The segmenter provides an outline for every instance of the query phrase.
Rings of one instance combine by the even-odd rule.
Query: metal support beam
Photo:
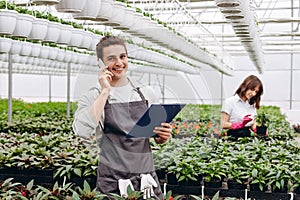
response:
[[[49,92],[49,102],[53,101],[52,100],[52,76],[53,75],[49,74],[49,90],[48,88]]]
[[[69,116],[70,118],[70,83],[71,67],[71,63],[68,63],[67,70],[67,114],[66,112],[68,118]]]
[[[8,121],[9,123],[12,122],[12,58],[11,54],[8,54]]]
[[[290,109],[294,108],[293,107],[293,59],[294,55],[293,57],[293,52],[291,52],[290,65],[290,103],[289,101],[290,105]],[[293,7],[294,9],[294,4],[292,0],[291,2],[291,17],[294,17],[294,12]],[[291,25],[291,33],[294,30],[294,26],[292,22]],[[293,41],[294,41],[294,37],[292,34],[291,39]],[[292,45],[291,45],[292,47],[294,46]]]

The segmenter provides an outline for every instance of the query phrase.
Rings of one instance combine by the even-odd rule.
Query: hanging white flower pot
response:
[[[78,62],[79,56],[78,58],[78,53],[74,52],[70,52],[72,53],[72,56],[71,63],[77,64]]]
[[[73,28],[71,39],[68,45],[68,46],[75,47],[80,47],[81,44],[83,39],[83,31],[84,30],[80,29],[75,28],[74,30]]]
[[[111,0],[101,0],[101,6],[98,14],[95,20],[97,21],[101,21],[103,22],[108,21],[111,17],[113,6],[113,1]]]
[[[61,0],[60,3],[55,6],[58,12],[77,13],[82,11],[85,5],[87,0]]]
[[[112,4],[111,14],[109,20],[108,18],[108,22],[103,22],[104,25],[113,26],[120,26],[124,20],[125,13],[126,7],[126,5],[124,3],[116,1],[115,0]]]
[[[18,14],[17,19],[16,26],[14,31],[12,35],[16,37],[18,37],[27,38],[29,35],[32,29],[33,19],[34,21],[34,16],[26,14]]]
[[[28,56],[31,55],[32,45],[32,43],[26,42],[22,42],[22,46],[21,48],[20,55],[24,56]]]
[[[87,65],[90,66],[97,66],[98,64],[97,57],[96,56],[88,55],[87,58]]]
[[[22,42],[18,40],[13,40],[12,43],[11,50],[10,48],[10,53],[13,54],[17,55],[21,53],[20,52],[22,47]]]
[[[8,60],[8,54],[0,54],[0,61],[7,62]]]
[[[48,46],[41,46],[40,54],[40,58],[47,59],[48,59],[50,50],[50,47]]]
[[[88,49],[90,46],[92,42],[93,36],[93,34],[92,33],[87,31],[83,31],[82,33],[82,37],[83,37],[82,41],[80,45],[81,48]]]
[[[43,66],[47,67],[51,66],[50,65],[53,61],[49,59],[43,59],[44,61]]]
[[[26,64],[28,56],[21,56],[20,63],[21,64]]]
[[[52,42],[56,43],[57,42],[60,35],[61,29],[61,24],[59,23],[53,22],[49,22],[48,28],[46,36],[44,40],[46,42]]]
[[[96,50],[96,46],[100,40],[100,36],[96,34],[93,34],[92,39],[91,46],[90,44],[89,50],[94,51]]]
[[[72,53],[74,52],[69,51],[65,51],[64,54],[64,60],[63,61],[68,63],[71,62],[73,54]]]
[[[12,39],[0,37],[0,53],[9,53],[12,45],[13,44],[13,40]]]
[[[31,0],[32,5],[33,4],[40,5],[54,5],[59,3],[61,1],[59,0]]]
[[[34,58],[32,57],[27,57],[27,59],[25,63],[25,64],[32,65],[33,65],[34,61]]]
[[[61,24],[61,31],[59,37],[57,41],[58,44],[68,44],[70,41],[72,37],[72,34],[73,26],[64,24]]]
[[[125,30],[125,31],[130,29],[133,25],[135,22],[137,17],[135,9],[127,7],[126,7],[124,15],[124,19],[121,24],[119,28],[118,26],[118,29]],[[125,28],[122,28],[123,27]]]
[[[17,20],[17,15],[18,15],[17,11],[12,10],[0,9],[0,34],[3,35],[10,35],[14,32]]]
[[[95,20],[98,15],[99,12],[101,7],[101,0],[89,0],[85,3],[84,7],[81,12],[73,14],[73,17],[78,20]]]
[[[216,5],[219,7],[225,8],[232,7],[236,7],[240,5],[240,4],[239,0],[215,0]]]
[[[86,56],[83,54],[78,53],[77,55],[78,57],[77,64],[84,65],[86,64]]]
[[[20,63],[21,57],[21,56],[17,54],[13,56],[12,57],[12,62],[15,63]]]
[[[57,57],[58,53],[58,49],[54,47],[52,47],[51,49],[50,47],[49,56],[48,58],[52,60],[55,60]]]
[[[28,37],[28,39],[37,40],[43,41],[45,38],[47,34],[48,27],[49,21],[45,19],[37,18],[36,18],[33,20],[32,27],[31,31]]]
[[[34,66],[40,66],[40,58],[35,57],[33,63]]]
[[[32,44],[31,56],[34,57],[39,57],[41,48],[41,45],[39,44],[34,44],[36,43]]]
[[[59,49],[58,50],[58,54],[56,58],[57,61],[63,62],[64,60],[64,58],[65,54],[64,56],[65,52],[63,50]]]

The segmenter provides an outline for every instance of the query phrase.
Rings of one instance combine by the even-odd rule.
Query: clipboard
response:
[[[152,137],[156,135],[153,131],[154,128],[158,126],[163,122],[170,123],[173,119],[181,110],[186,104],[152,104],[145,112],[136,123],[133,127],[128,133],[126,137],[145,137],[147,138]]]

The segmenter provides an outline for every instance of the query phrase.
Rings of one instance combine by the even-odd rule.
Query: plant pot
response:
[[[27,42],[22,42],[22,46],[21,48],[20,55],[25,56],[29,56],[31,55],[32,45],[31,43]]]
[[[205,180],[204,181],[204,186],[210,188],[221,188],[222,186],[222,180],[214,179],[210,180],[209,182]]]
[[[198,176],[196,181],[194,180],[186,180],[180,181],[179,180],[178,185],[183,186],[200,186],[201,184],[201,182],[203,177],[204,176],[200,175]]]
[[[20,54],[20,53],[22,46],[22,42],[18,40],[13,40],[12,45],[10,51],[10,53],[16,55]]]
[[[112,11],[111,11],[113,8],[113,1],[111,0],[102,0],[101,2],[101,6],[97,16],[95,20],[98,21],[104,22],[109,20],[111,16]]]
[[[59,49],[58,50],[58,54],[56,58],[57,61],[63,62],[64,60],[65,52],[63,50]]]
[[[32,4],[41,5],[54,5],[59,3],[61,1],[59,0],[32,0],[32,2],[31,0]]]
[[[47,34],[44,40],[46,42],[52,42],[56,43],[58,41],[61,31],[61,24],[59,23],[53,22],[49,22],[47,33]]]
[[[178,181],[175,174],[171,173],[168,173],[167,176],[167,183],[171,185],[178,185]]]
[[[73,47],[80,47],[81,44],[83,39],[82,34],[83,34],[83,30],[81,29],[77,29],[75,28],[72,32],[72,36],[68,46]]]
[[[41,46],[40,44],[32,44],[31,56],[34,57],[39,57],[40,54]]]
[[[21,59],[21,56],[18,54],[17,54],[13,56],[12,59],[13,63],[20,63]]]
[[[1,9],[0,12],[0,35],[10,35],[14,32],[17,21],[17,17],[18,13],[17,11],[11,10]]]
[[[81,20],[95,20],[98,15],[99,12],[101,7],[101,0],[89,0],[85,3],[84,7],[81,12],[73,14],[74,19]]]
[[[98,35],[93,34],[92,39],[91,46],[90,44],[89,50],[94,51],[96,50],[96,46],[99,42],[100,36]]]
[[[241,190],[247,189],[247,181],[242,181],[242,183],[239,183],[234,180],[228,180],[227,183],[228,189],[232,189]]]
[[[69,51],[65,51],[64,54],[64,62],[68,62],[67,63],[71,62],[72,58],[73,52]]]
[[[52,60],[56,60],[58,53],[58,49],[54,47],[55,48],[52,48],[50,49],[48,58]]]
[[[293,192],[297,194],[300,194],[300,186],[297,187],[293,189],[295,190]]]
[[[82,31],[82,41],[79,47],[81,48],[88,49],[89,49],[90,46],[92,42],[93,37],[92,39],[93,34],[90,32],[86,31]]]
[[[263,191],[267,191],[267,186],[265,185],[264,184],[262,190],[260,188],[258,183],[254,183],[256,184],[249,184],[250,188],[250,191]]]
[[[78,13],[82,11],[87,1],[88,0],[61,0],[60,3],[55,6],[58,12],[74,13]]]
[[[59,37],[57,41],[58,44],[68,44],[70,41],[71,40],[73,27],[70,25],[61,24],[61,31]]]
[[[165,179],[166,177],[166,169],[159,169],[157,170],[156,171],[156,172],[158,179]]]
[[[12,39],[0,37],[0,53],[6,53],[10,52],[11,46],[12,48],[13,41]]]
[[[43,41],[45,38],[47,34],[48,27],[49,21],[45,19],[37,18],[36,18],[33,20],[32,27],[31,31],[28,37],[28,39],[37,40]]]
[[[27,57],[26,63],[25,64],[29,65],[33,65],[34,61],[34,58],[32,57]]]
[[[48,46],[41,46],[40,54],[40,58],[47,59],[48,59],[50,50],[50,47]]]
[[[277,187],[273,189],[272,187],[272,192],[275,193],[288,193],[288,189],[287,186],[282,187],[284,188],[279,188]]]
[[[78,53],[74,52],[70,52],[72,53],[72,56],[71,63],[77,64],[78,63],[78,59],[79,59]]]
[[[0,61],[7,62],[8,60],[8,54],[1,54],[0,52]]]
[[[33,24],[34,16],[26,14],[18,14],[17,19],[16,26],[14,31],[12,35],[16,37],[27,38],[31,32]]]
[[[106,24],[112,26],[119,26],[123,23],[126,9],[126,5],[125,4],[121,2],[115,1],[112,7],[113,7],[111,17],[109,19],[108,23],[104,22],[103,24],[105,25]]]
[[[267,127],[265,126],[258,126],[256,127],[257,129],[256,128],[257,132],[256,130],[257,135],[261,136],[265,136],[267,132]]]

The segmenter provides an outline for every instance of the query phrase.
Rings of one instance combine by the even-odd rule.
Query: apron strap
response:
[[[140,89],[140,87],[135,87],[131,80],[128,78],[128,79],[130,83],[134,89],[134,91],[136,91],[139,95],[144,103],[147,104],[148,103]]]
[[[135,87],[131,80],[128,78],[127,78],[129,82],[137,93],[138,93],[143,102],[144,102],[147,106],[148,102],[143,94],[140,89],[140,87]],[[96,89],[99,93],[100,94],[101,92],[99,88],[97,87],[93,87],[90,89]],[[104,131],[104,127],[99,120],[100,129],[101,127],[102,131]],[[106,104],[109,104],[109,101],[111,97],[110,96],[109,94],[107,101],[106,100]]]

